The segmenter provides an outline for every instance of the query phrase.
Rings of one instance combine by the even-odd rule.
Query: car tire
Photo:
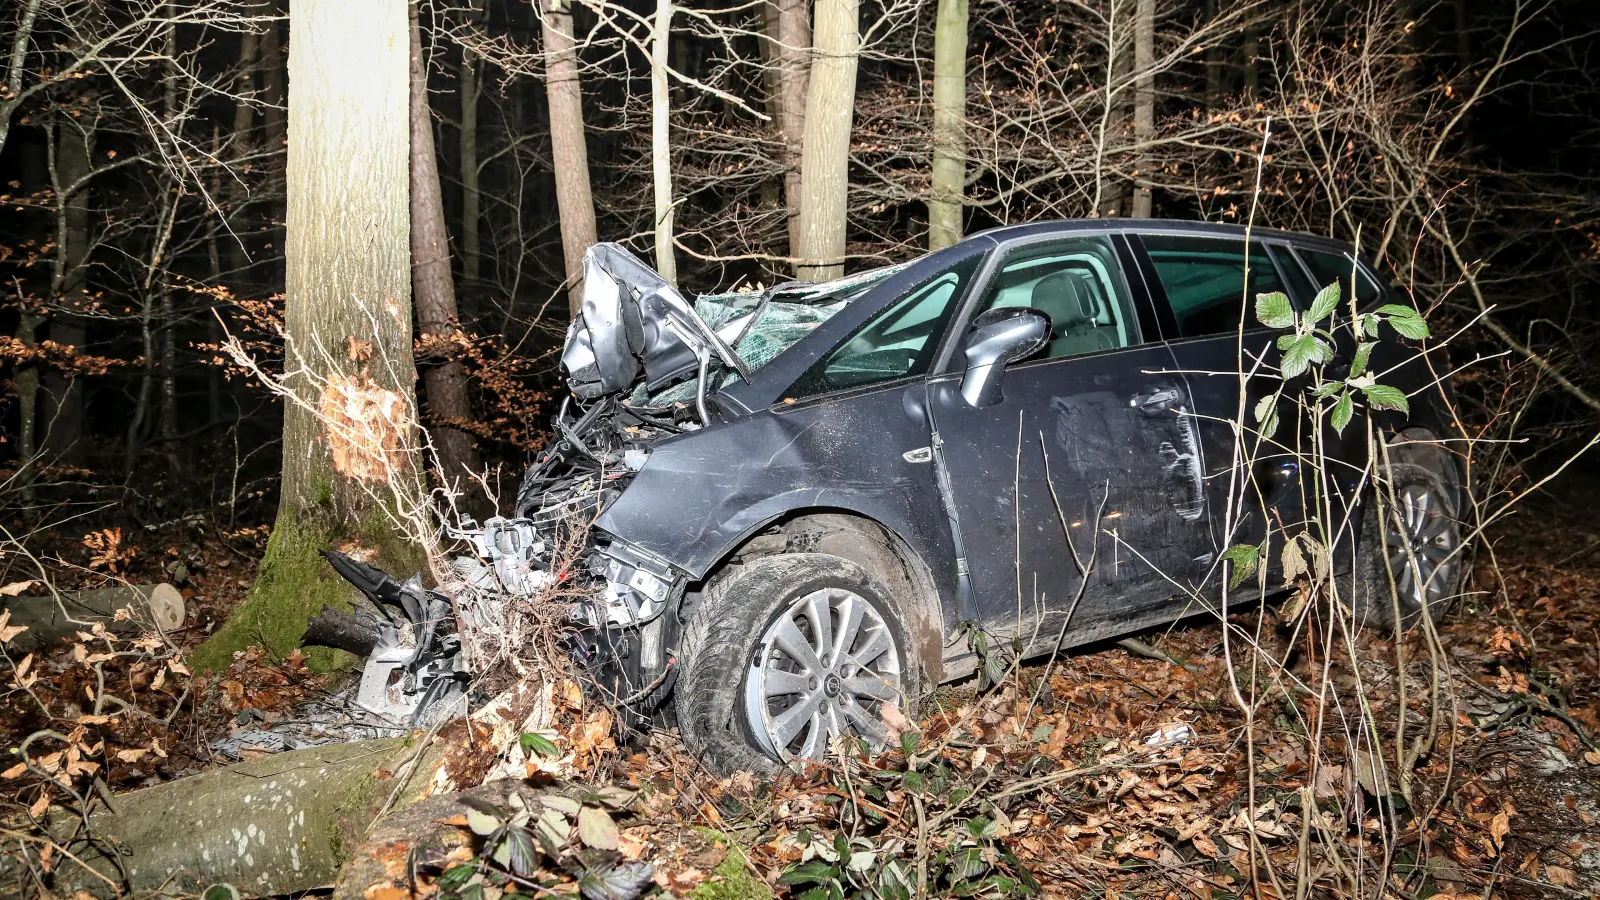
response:
[[[788,763],[827,755],[829,730],[844,726],[881,746],[893,736],[883,724],[883,705],[891,703],[908,719],[907,706],[919,696],[921,674],[907,637],[904,615],[882,581],[854,562],[825,553],[779,553],[736,565],[711,584],[686,617],[679,646],[675,709],[682,740],[710,769],[722,775],[747,769],[761,775],[776,773]],[[822,636],[817,635],[818,614],[827,616]],[[831,638],[833,651],[817,650]],[[810,665],[803,661],[809,647]]]
[[[1392,463],[1379,489],[1387,521],[1379,523],[1379,497],[1368,495],[1355,567],[1355,612],[1358,624],[1390,634],[1398,623],[1403,632],[1420,622],[1425,611],[1433,622],[1438,622],[1458,596],[1468,568],[1460,512],[1461,485],[1430,467],[1411,463]]]

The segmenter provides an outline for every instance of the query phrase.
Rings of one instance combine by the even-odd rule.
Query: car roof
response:
[[[1057,220],[996,227],[975,233],[968,239],[987,238],[998,242],[1058,233],[1097,233],[1188,234],[1244,238],[1247,228],[1239,224],[1167,219],[1135,219],[1108,217],[1106,218]],[[1253,226],[1249,231],[1252,238],[1290,242],[1300,245],[1316,245],[1344,253],[1354,252],[1351,243],[1314,235]]]

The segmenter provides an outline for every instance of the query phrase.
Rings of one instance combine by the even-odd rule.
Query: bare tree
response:
[[[961,239],[963,200],[965,185],[965,121],[968,0],[939,0],[934,39],[933,142],[932,180],[928,206],[929,228],[928,249],[935,250],[952,245]]]
[[[480,462],[472,435],[458,426],[473,418],[465,368],[451,353],[451,337],[458,331],[459,317],[451,269],[448,235],[435,151],[433,120],[428,98],[428,71],[422,48],[421,28],[415,3],[410,5],[409,132],[411,290],[422,342],[443,358],[422,370],[428,410],[435,424],[431,431],[442,479],[448,484],[470,483],[470,476],[480,470]]]
[[[541,9],[545,59],[545,76],[550,114],[551,149],[570,311],[576,317],[581,299],[582,260],[587,248],[598,241],[593,198],[591,191],[577,53],[569,0],[542,0]]]
[[[654,213],[655,254],[658,272],[670,283],[677,282],[677,269],[674,248],[670,127],[669,118],[671,98],[668,88],[668,61],[674,0],[657,0],[649,41],[651,65],[651,149]]]
[[[851,136],[860,45],[858,0],[817,0],[815,7],[812,63],[808,87],[802,165],[802,181],[797,272],[802,279],[821,280],[842,276],[845,262]]]
[[[788,238],[788,256],[799,256],[799,207],[802,188],[801,172],[809,73],[809,51],[811,35],[807,0],[774,0],[776,41],[773,56],[776,67],[778,121]]]
[[[325,605],[344,606],[347,595],[317,553],[339,537],[367,545],[401,571],[417,567],[368,488],[392,475],[381,467],[416,444],[410,284],[408,157],[408,20],[406,0],[297,0],[291,15],[285,338],[285,383],[307,404],[285,403],[281,496],[269,549],[247,599],[193,657],[195,664],[208,669],[226,665],[234,650],[262,641],[279,654],[298,646],[308,618]]]
[[[1155,0],[1138,0],[1135,15],[1134,53],[1135,89],[1133,135],[1136,156],[1135,184],[1131,213],[1135,218],[1149,218],[1152,213],[1152,191],[1149,181],[1149,172],[1138,171],[1149,166],[1149,158],[1142,150],[1154,139],[1154,75],[1152,71],[1154,61]]]

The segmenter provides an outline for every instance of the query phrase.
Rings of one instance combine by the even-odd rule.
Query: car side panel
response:
[[[742,541],[787,512],[809,509],[843,509],[873,520],[897,534],[932,572],[948,622],[958,621],[955,572],[948,526],[931,462],[909,462],[903,454],[929,447],[923,380],[909,379],[895,384],[761,412],[704,430],[658,442],[633,482],[597,520],[595,526],[701,579]]]

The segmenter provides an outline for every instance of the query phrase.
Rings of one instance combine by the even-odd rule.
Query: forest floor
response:
[[[1002,683],[982,689],[972,682],[942,688],[893,751],[777,780],[711,778],[664,732],[636,748],[616,747],[599,712],[576,716],[560,737],[569,776],[619,784],[638,792],[618,845],[623,858],[653,862],[655,883],[676,895],[745,896],[772,890],[815,896],[914,895],[919,884],[935,894],[1178,897],[1377,895],[1371,872],[1387,871],[1389,896],[1593,896],[1600,889],[1600,617],[1600,529],[1588,491],[1541,495],[1496,528],[1477,560],[1473,596],[1439,627],[1441,688],[1430,691],[1436,669],[1422,636],[1402,644],[1405,679],[1396,679],[1397,648],[1379,637],[1363,637],[1358,667],[1320,659],[1316,641],[1281,635],[1274,612],[1236,614],[1229,648],[1220,623],[1197,621],[1142,636],[1165,660],[1106,646],[1014,668]],[[220,676],[191,676],[178,658],[135,654],[99,660],[80,643],[24,665],[10,649],[12,688],[0,701],[0,732],[8,749],[39,729],[73,730],[63,765],[69,774],[93,773],[115,794],[231,763],[210,748],[233,731],[290,716],[298,703],[335,691],[344,676],[311,674],[297,653],[278,663],[247,650]],[[178,579],[190,601],[190,624],[176,639],[192,648],[242,599],[265,545],[265,526],[224,533],[194,519],[126,534],[106,535],[33,550],[69,579],[90,583],[111,571],[132,582]],[[1408,774],[1394,764],[1401,707],[1409,747],[1433,726],[1435,738]],[[100,716],[89,701],[114,688],[135,701],[139,715]],[[1276,672],[1240,651],[1253,635],[1290,666]],[[1232,699],[1235,680],[1257,701],[1250,721]],[[0,787],[19,808],[37,804],[16,780]]]

